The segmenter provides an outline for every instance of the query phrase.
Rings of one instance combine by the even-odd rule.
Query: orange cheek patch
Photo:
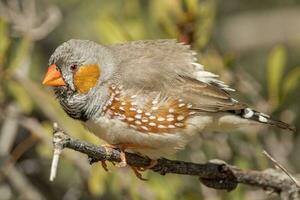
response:
[[[90,64],[88,65],[84,65],[80,66],[74,75],[74,83],[76,90],[80,93],[86,93],[92,88],[95,86],[100,76],[100,67],[96,64]]]

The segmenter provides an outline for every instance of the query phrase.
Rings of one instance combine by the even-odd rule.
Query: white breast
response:
[[[184,131],[179,130],[178,132],[168,133],[146,133],[140,132],[132,128],[129,128],[127,124],[117,119],[109,119],[105,117],[100,117],[96,120],[90,120],[85,123],[85,126],[93,133],[97,136],[105,141],[110,144],[127,144],[136,145],[136,148],[128,149],[127,151],[138,153],[140,153],[154,159],[157,158],[173,154],[178,150],[183,148],[189,140],[193,134],[188,134]]]

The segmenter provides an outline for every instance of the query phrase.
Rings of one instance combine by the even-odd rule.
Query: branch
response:
[[[263,171],[249,170],[243,170],[235,166],[229,165],[220,160],[213,160],[207,163],[203,164],[172,160],[162,158],[158,160],[157,164],[150,169],[151,170],[160,174],[165,175],[169,173],[194,176],[198,176],[200,181],[207,186],[216,189],[223,189],[230,191],[236,188],[238,184],[244,184],[254,186],[280,194],[283,199],[298,199],[300,190],[295,183],[290,177],[281,171],[273,169],[268,169]],[[56,169],[58,162],[59,155],[64,148],[69,148],[87,155],[89,158],[91,164],[100,161],[121,162],[119,150],[98,146],[79,140],[73,138],[67,134],[54,123],[54,136],[53,140],[54,146],[54,153],[55,151],[51,172],[51,180],[53,180],[56,174]],[[150,165],[151,161],[150,159],[133,153],[126,153],[127,164],[131,166],[145,168]]]

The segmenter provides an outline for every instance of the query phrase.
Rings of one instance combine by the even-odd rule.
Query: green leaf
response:
[[[0,65],[2,65],[4,63],[6,51],[9,46],[10,42],[10,40],[8,34],[8,30],[7,30],[8,28],[6,24],[3,20],[0,19],[0,42],[1,40],[0,45]]]
[[[268,87],[269,99],[274,108],[278,106],[280,98],[280,85],[285,66],[286,66],[286,51],[284,47],[280,45],[279,45],[275,47],[271,50],[271,51],[268,58],[267,69],[267,77]]]
[[[298,86],[299,88],[300,80],[300,67],[297,67],[295,68],[289,72],[284,80],[283,85],[283,96],[285,97],[290,93],[294,91]]]

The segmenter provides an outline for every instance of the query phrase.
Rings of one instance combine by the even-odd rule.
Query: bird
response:
[[[203,132],[208,132],[230,130],[251,124],[267,124],[292,131],[296,131],[293,126],[275,119],[268,115],[253,109],[233,98],[231,94],[234,90],[219,79],[217,75],[205,70],[198,60],[196,51],[192,50],[190,46],[171,39],[142,40],[110,45],[103,45],[87,40],[72,39],[63,43],[55,49],[49,60],[48,70],[43,80],[43,84],[54,88],[55,95],[62,107],[69,116],[80,121],[91,132],[112,146],[118,148],[121,152],[121,161],[118,166],[126,166],[125,152],[136,153],[147,157],[154,161],[162,157],[169,156],[184,148],[190,141],[197,137]]]

